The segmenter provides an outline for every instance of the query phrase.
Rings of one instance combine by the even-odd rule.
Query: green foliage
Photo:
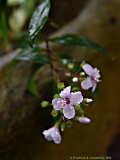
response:
[[[32,65],[32,70],[30,74],[27,87],[28,91],[34,95],[38,95],[37,86],[36,88],[35,81],[35,74],[39,68],[41,68],[43,64],[37,63],[36,63]]]
[[[52,43],[53,42],[58,43],[70,46],[80,46],[82,48],[89,48],[96,49],[98,51],[102,52],[106,54],[108,54],[108,53],[105,49],[101,47],[97,44],[91,41],[84,37],[72,34],[65,34],[58,37],[56,37],[49,39]]]
[[[7,21],[6,8],[6,0],[2,1],[0,3],[0,34],[4,40],[6,47],[8,44],[8,28]]]
[[[28,61],[32,61],[38,63],[46,64],[50,64],[50,62],[49,58],[41,53],[41,49],[37,47],[33,48],[29,47],[22,49],[22,51],[20,51],[20,53],[14,58],[17,60]]]
[[[59,98],[60,97],[59,94],[54,94],[53,98]]]
[[[42,54],[42,52],[40,48],[38,47],[36,47],[32,48],[28,46],[28,47],[22,49],[14,59],[9,63],[7,68],[6,71],[9,72],[11,68],[11,67],[14,63],[16,60],[29,61],[37,63],[36,65],[35,63],[36,66],[33,67],[35,67],[38,65],[39,66],[40,64],[40,66],[44,64],[49,64],[51,63],[48,57]],[[34,79],[33,80],[34,82]]]
[[[73,57],[72,56],[65,53],[64,54],[62,53],[57,53],[54,55],[58,58],[63,59],[61,60],[65,59],[69,60]]]
[[[81,115],[84,115],[84,111],[80,106],[80,110],[79,111]]]
[[[64,86],[64,82],[61,82],[57,83],[57,88],[60,89],[64,89],[65,85]]]
[[[19,32],[17,33],[16,34],[17,39],[18,38],[16,42],[16,47],[19,48],[26,48],[30,46],[29,41],[29,39],[27,38],[29,38],[27,33],[25,32]]]
[[[29,27],[29,31],[30,39],[32,40],[36,37],[43,27],[48,19],[48,15],[50,10],[50,0],[43,0],[43,2],[38,6],[33,15],[30,22]]]

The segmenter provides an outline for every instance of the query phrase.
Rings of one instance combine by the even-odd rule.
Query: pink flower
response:
[[[60,144],[61,142],[61,136],[58,128],[54,127],[51,128],[47,130],[43,131],[43,134],[46,140],[50,141],[54,141],[55,144]]]
[[[74,105],[78,105],[83,101],[83,97],[80,91],[75,92],[71,92],[71,86],[66,87],[63,91],[60,91],[62,92],[58,95],[60,95],[60,98],[56,98],[52,100],[52,104],[54,109],[57,110],[61,110],[63,113],[65,118],[70,119],[74,118],[75,114],[75,112]]]
[[[84,64],[86,65],[82,65],[84,66],[82,67],[85,72],[88,76],[86,79],[81,82],[81,87],[85,90],[89,90],[87,89],[92,88],[92,92],[94,92],[96,88],[97,83],[100,82],[99,77],[100,79],[100,74],[98,69],[97,68],[93,68],[91,65],[87,64]]]

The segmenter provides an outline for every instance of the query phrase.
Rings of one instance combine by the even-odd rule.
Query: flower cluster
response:
[[[60,128],[62,132],[64,129],[68,124],[69,121],[70,125],[72,123],[71,120],[76,120],[81,123],[87,124],[91,122],[91,120],[87,117],[84,115],[84,111],[82,106],[86,106],[87,105],[93,101],[91,98],[85,98],[80,90],[74,91],[72,89],[71,85],[64,88],[64,84],[60,82],[59,87],[62,87],[63,90],[58,94],[56,98],[53,98],[52,102],[53,110],[52,110],[54,114],[53,117],[57,117],[57,120],[54,126],[51,128],[47,130],[43,131],[43,134],[46,140],[47,139],[48,141],[52,141],[56,144],[60,144],[61,143],[61,139]],[[83,78],[80,79],[81,81],[81,88],[85,90],[92,88],[92,92],[94,92],[96,88],[97,83],[100,82],[99,77],[100,79],[100,74],[98,69],[97,68],[93,68],[92,66],[88,64],[84,64],[82,67],[82,71],[78,74]],[[80,77],[72,77],[72,82],[75,83],[79,83],[79,78]],[[48,103],[44,102],[44,105]]]

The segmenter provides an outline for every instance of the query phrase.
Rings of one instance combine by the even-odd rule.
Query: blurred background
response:
[[[59,35],[62,33],[75,33],[86,37],[102,46],[110,52],[110,57],[92,50],[69,47],[56,48],[57,52],[68,54],[70,53],[73,57],[81,60],[83,59],[100,69],[102,76],[102,83],[98,86],[98,91],[94,98],[94,103],[89,106],[86,110],[86,115],[92,119],[92,123],[88,125],[78,124],[79,123],[74,124],[72,128],[65,129],[65,131],[62,135],[62,144],[58,145],[53,144],[46,141],[41,134],[43,130],[52,126],[52,120],[50,114],[50,110],[45,110],[40,108],[40,101],[46,97],[51,100],[51,85],[50,70],[48,66],[46,66],[37,72],[36,77],[36,84],[39,89],[40,97],[35,97],[26,91],[26,86],[29,76],[32,63],[16,62],[9,73],[6,73],[6,68],[11,59],[17,54],[18,49],[25,46],[25,36],[31,15],[41,1],[39,0],[0,0],[0,160],[38,160],[43,159],[48,160],[69,160],[71,156],[111,156],[113,160],[120,160],[120,102],[119,98],[120,84],[120,37],[120,0],[70,0],[51,0],[52,5],[49,20],[42,31],[45,35],[49,36],[54,34]],[[57,23],[57,27],[53,27],[53,23]]]

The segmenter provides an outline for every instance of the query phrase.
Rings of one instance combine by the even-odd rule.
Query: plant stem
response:
[[[49,58],[51,62],[50,65],[53,75],[55,78],[58,83],[60,80],[56,70],[52,62],[52,58],[51,55],[52,53],[49,47],[49,42],[50,41],[46,40],[46,48],[48,56],[48,58]]]

